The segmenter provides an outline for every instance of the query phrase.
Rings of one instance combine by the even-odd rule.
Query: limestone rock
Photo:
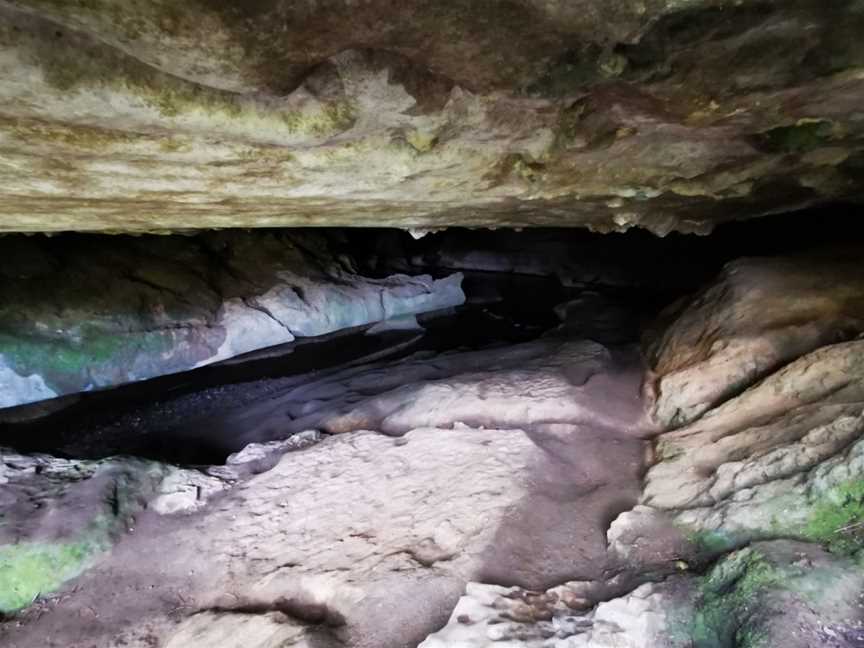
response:
[[[448,226],[584,225],[605,230],[645,227],[655,231],[708,231],[716,222],[832,200],[861,198],[862,122],[859,118],[864,56],[859,39],[864,17],[855,0],[786,2],[691,0],[687,2],[515,0],[503,6],[456,1],[399,4],[378,0],[357,5],[347,0],[167,3],[6,0],[0,4],[0,149],[0,180],[7,196],[0,206],[0,228],[7,231],[108,230],[142,231],[239,226],[384,225],[423,231]]]
[[[696,544],[696,550],[711,554],[761,538],[782,536],[814,540],[851,552],[859,548],[860,538],[855,530],[845,532],[844,527],[856,524],[861,515],[861,471],[864,467],[864,387],[861,366],[864,341],[854,341],[820,348],[793,362],[690,425],[661,436],[657,449],[657,463],[647,472],[642,503],[664,511]]]
[[[70,629],[65,639],[74,644],[78,630],[93,634],[86,643],[113,645],[114,637],[131,632],[130,640],[152,633],[170,645],[196,635],[205,643],[218,631],[223,646],[260,637],[261,644],[243,643],[247,646],[269,645],[266,632],[248,634],[247,623],[218,623],[206,632],[193,632],[189,627],[202,628],[195,612],[237,615],[280,611],[279,599],[297,602],[292,613],[302,615],[302,607],[320,606],[345,620],[332,628],[323,626],[314,631],[319,641],[342,628],[350,645],[369,648],[420,641],[429,631],[429,622],[444,621],[465,582],[483,567],[486,552],[509,508],[519,504],[529,486],[522,477],[537,458],[537,449],[525,433],[519,431],[423,429],[395,440],[369,431],[330,438],[302,452],[286,454],[273,469],[235,487],[218,507],[199,520],[193,533],[180,521],[165,533],[161,548],[136,535],[126,538],[138,560],[157,560],[160,573],[182,573],[189,620],[178,627],[158,602],[160,587],[152,591],[152,600],[143,603],[134,626],[113,625],[105,601],[88,603],[74,597],[63,605],[97,605],[109,616],[85,629]],[[82,576],[96,583],[106,577],[104,562]],[[123,551],[117,548],[109,559],[123,565]],[[28,646],[24,637],[11,642]],[[119,586],[141,587],[130,582]]]
[[[210,497],[227,489],[231,482],[222,478],[194,470],[171,467],[158,485],[156,495],[148,506],[158,513],[164,515],[193,512],[203,507]]]
[[[533,425],[530,433],[516,429],[477,429],[459,424],[450,429],[420,428],[396,438],[365,430],[332,436],[303,450],[286,454],[272,469],[241,482],[190,519],[179,515],[142,523],[107,558],[76,580],[77,594],[52,611],[5,629],[2,640],[22,647],[38,644],[49,627],[61,628],[66,642],[109,647],[121,640],[134,647],[155,640],[166,645],[221,645],[268,646],[278,639],[296,646],[320,646],[338,642],[362,648],[415,646],[444,622],[467,582],[502,575],[527,583],[559,582],[576,570],[595,576],[603,570],[605,544],[600,524],[610,509],[635,496],[641,470],[641,441],[592,428],[587,425]],[[136,602],[135,622],[130,623],[114,600],[99,596],[100,584],[127,570],[131,559],[135,565],[154,566],[117,581],[116,597],[132,596]],[[98,612],[94,621],[72,627],[60,617],[91,608]],[[578,608],[586,604],[570,596],[569,603]],[[632,393],[638,397],[638,381],[631,381]],[[160,542],[152,542],[153,529],[158,529]],[[166,606],[165,596],[177,601]]]
[[[285,440],[262,443],[251,443],[238,452],[230,455],[225,464],[232,465],[244,464],[264,460],[275,454],[279,454],[308,447],[317,443],[322,439],[322,435],[316,430],[308,430],[294,434]]]
[[[656,393],[655,417],[662,426],[680,426],[696,419],[709,409],[736,395],[783,365],[821,346],[853,338],[864,329],[864,274],[856,251],[833,250],[808,257],[748,258],[729,263],[715,282],[700,293],[671,307],[649,336],[646,352],[652,370],[651,387]]]
[[[592,611],[572,610],[566,603],[566,584],[542,593],[471,583],[455,608],[447,625],[420,644],[420,648],[681,648],[692,646],[786,646],[804,648],[826,644],[838,648],[855,648],[864,634],[860,597],[864,573],[849,561],[833,556],[811,544],[778,541],[758,544],[722,559],[705,577],[681,574],[656,583],[645,583],[626,595],[599,603]]]
[[[656,429],[648,422],[640,392],[641,376],[640,358],[633,347],[608,348],[598,343],[555,335],[522,344],[468,351],[460,350],[432,355],[425,350],[394,361],[383,361],[360,367],[351,367],[302,380],[269,399],[238,411],[208,418],[205,424],[224,433],[254,440],[272,438],[272,430],[283,436],[314,428],[331,435],[370,428],[395,436],[421,426],[456,427],[522,428],[526,426],[577,426],[586,431],[606,429],[611,435],[644,437]]]
[[[600,603],[593,609],[583,610],[582,599],[574,598],[566,584],[544,592],[532,592],[519,589],[470,583],[453,612],[447,626],[420,643],[421,648],[688,648],[693,638],[678,630],[683,619],[695,617],[695,590],[686,579],[678,578],[659,584],[646,583],[625,596]]]
[[[0,252],[4,257],[0,299],[0,407],[8,407],[59,395],[91,390],[185,370],[304,336],[314,336],[396,317],[457,305],[464,301],[458,273],[445,278],[397,275],[381,279],[363,278],[350,270],[350,260],[341,261],[324,235],[295,232],[291,234],[236,232],[195,237],[146,237],[94,240],[81,237],[0,241]]]

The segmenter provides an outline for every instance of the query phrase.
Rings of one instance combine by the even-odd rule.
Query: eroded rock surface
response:
[[[656,445],[656,462],[646,475],[641,507],[612,526],[616,535],[624,530],[630,538],[643,526],[680,530],[694,545],[695,553],[713,555],[759,538],[788,537],[822,542],[836,550],[855,553],[862,542],[856,525],[862,513],[861,480],[864,397],[862,386],[864,343],[860,339],[864,293],[857,261],[842,250],[819,256],[745,260],[728,265],[719,280],[692,300],[685,300],[672,311],[665,330],[654,335],[649,351],[655,368],[658,394],[654,414],[667,424],[691,422],[661,435]],[[613,544],[623,550],[626,544],[615,539]]]
[[[717,279],[701,292],[670,307],[649,334],[646,354],[653,373],[650,387],[656,391],[655,417],[662,426],[678,426],[692,421],[787,363],[821,346],[853,338],[864,330],[864,276],[858,250],[832,250],[810,256],[742,259],[729,263]]]
[[[263,0],[250,5],[210,0],[187,3],[6,0],[0,4],[0,149],[0,180],[7,196],[0,206],[0,229],[9,231],[182,229],[232,226],[385,225],[427,230],[449,225],[585,225],[605,230],[642,226],[655,231],[708,231],[716,222],[830,200],[861,199],[862,127],[861,111],[864,13],[856,0],[786,2],[701,0],[470,3],[463,0],[404,4]]]
[[[76,237],[47,240],[14,238],[0,241],[0,251],[4,258],[0,288],[0,408],[65,394],[96,389],[194,368],[265,347],[397,317],[461,304],[464,300],[458,273],[446,278],[398,275],[376,280],[355,274],[349,257],[335,252],[325,236],[313,233],[232,233],[198,237],[91,239]]]
[[[442,353],[423,351],[339,365],[329,371],[288,377],[239,408],[201,418],[201,433],[262,441],[190,480],[186,470],[158,477],[158,492],[101,559],[75,579],[0,626],[0,642],[19,648],[74,645],[191,648],[199,646],[356,648],[683,648],[727,645],[858,648],[862,640],[864,469],[864,341],[857,338],[860,288],[856,265],[837,254],[819,259],[750,259],[728,267],[721,282],[674,311],[655,328],[669,366],[704,367],[688,375],[725,386],[684,426],[662,429],[652,420],[644,370],[635,349],[570,338],[576,329],[565,326],[532,342]],[[724,342],[675,366],[676,356],[716,334]],[[203,481],[223,484],[219,493],[192,502]],[[783,316],[779,295],[791,286],[800,297]],[[777,349],[771,365],[763,356],[764,349]],[[580,303],[567,307],[578,324]]]
[[[722,545],[779,534],[829,541],[843,539],[843,531],[836,536],[844,511],[850,522],[858,515],[861,504],[859,496],[864,445],[860,439],[864,430],[864,398],[861,361],[864,342],[856,341],[821,348],[805,355],[692,424],[662,436],[657,451],[659,462],[646,475],[644,502],[656,508],[673,511],[679,523]],[[823,528],[820,518],[835,508],[838,519],[836,529]]]
[[[110,555],[75,581],[76,593],[58,593],[63,603],[46,603],[5,626],[2,641],[9,645],[45,647],[45,637],[62,637],[63,645],[161,645],[328,646],[342,643],[360,648],[413,647],[444,623],[467,582],[505,579],[536,589],[575,579],[599,579],[607,567],[605,523],[637,500],[648,433],[640,401],[638,361],[632,354],[619,357],[593,342],[550,342],[530,345],[496,361],[500,349],[488,349],[485,358],[465,353],[477,369],[464,364],[448,381],[465,386],[461,406],[514,423],[509,429],[466,424],[439,416],[434,399],[417,398],[403,417],[410,430],[386,425],[389,436],[376,431],[346,431],[283,457],[264,473],[239,479],[235,486],[198,512],[180,518],[145,512],[138,516],[134,531],[115,545]],[[568,384],[572,403],[553,423],[535,415],[546,411],[547,385],[559,399]],[[233,471],[265,459],[252,447],[244,454],[253,461],[229,465]],[[501,388],[514,400],[508,411],[492,397]],[[525,365],[522,371],[505,368],[518,360]],[[417,427],[425,419],[440,427]],[[103,595],[108,582],[113,583],[110,598]],[[374,367],[367,379],[381,380]],[[69,623],[80,614],[86,623]]]
[[[447,626],[421,643],[420,648],[668,648],[687,648],[691,646],[786,646],[801,648],[823,645],[839,648],[853,648],[860,645],[864,635],[861,589],[864,584],[864,572],[856,564],[829,554],[815,545],[785,541],[759,543],[727,556],[704,576],[676,575],[657,583],[645,583],[626,595],[599,603],[593,610],[584,611],[582,601],[573,594],[571,586],[566,584],[543,593],[471,583],[458,603]]]

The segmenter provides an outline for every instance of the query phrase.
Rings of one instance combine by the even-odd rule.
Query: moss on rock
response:
[[[737,552],[721,562],[704,578],[699,591],[699,601],[692,629],[694,644],[697,648],[720,648],[732,645],[744,648],[754,648],[764,645],[765,637],[749,628],[747,622],[750,609],[765,591],[778,587],[782,581],[782,574],[754,549],[749,548]]]
[[[87,539],[74,542],[53,544],[51,543],[29,542],[0,546],[0,613],[10,613],[26,607],[42,594],[56,590],[65,582],[83,572],[96,554],[105,547],[102,543],[93,539]]]
[[[66,391],[72,386],[80,386],[87,376],[112,371],[112,367],[124,367],[127,363],[131,364],[140,353],[156,356],[171,352],[173,345],[173,331],[161,331],[125,334],[85,327],[80,337],[64,339],[38,338],[0,332],[0,357],[20,376],[41,375],[48,386],[59,393]]]
[[[846,555],[858,555],[864,547],[864,478],[840,484],[823,494],[813,510],[803,532],[808,539],[824,544],[830,552]]]

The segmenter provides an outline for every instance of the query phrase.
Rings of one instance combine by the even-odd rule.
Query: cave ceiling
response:
[[[390,226],[423,231],[457,225],[473,227],[584,226],[601,232],[641,227],[656,232],[709,232],[717,223],[839,201],[860,202],[864,196],[864,4],[859,0],[529,0],[410,2],[331,0],[189,0],[0,0],[0,231],[169,231],[231,227],[322,226]]]

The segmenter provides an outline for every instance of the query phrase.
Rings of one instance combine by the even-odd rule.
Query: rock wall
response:
[[[305,336],[314,336],[406,315],[457,305],[464,301],[459,273],[440,279],[422,276],[396,275],[380,279],[365,278],[353,272],[350,258],[339,252],[323,235],[306,232],[280,233],[213,233],[198,237],[91,238],[74,236],[49,239],[15,237],[0,240],[0,255],[5,259],[0,274],[0,408],[185,370]]]
[[[493,585],[491,581],[469,583],[446,625],[421,643],[421,648],[480,648],[496,646],[527,648],[683,648],[691,646],[769,646],[855,648],[864,637],[861,605],[864,503],[864,374],[861,308],[864,292],[857,251],[835,249],[820,255],[741,259],[727,265],[717,279],[661,316],[647,337],[646,355],[652,369],[645,378],[655,402],[649,409],[660,429],[637,506],[616,516],[606,530],[610,562],[601,579],[565,581],[545,590]]]
[[[481,4],[460,0],[426,3],[261,0],[250,4],[205,0],[190,2],[3,0],[0,4],[0,176],[5,196],[0,206],[0,231],[94,230],[139,231],[240,226],[372,225],[427,229],[445,226],[582,225],[604,230],[641,226],[656,231],[709,231],[715,223],[838,199],[861,199],[864,125],[861,114],[864,13],[856,0],[820,0],[560,1],[516,0]]]
[[[860,263],[860,249],[832,249],[820,253],[787,257],[739,259],[726,265],[720,275],[702,291],[671,306],[646,334],[646,354],[654,375],[648,382],[656,394],[655,417],[661,425],[674,427],[694,421],[707,411],[734,396],[789,362],[824,345],[852,339],[864,330],[864,271]]]
[[[646,473],[641,506],[619,518],[610,530],[610,543],[621,555],[632,556],[631,540],[646,528],[668,528],[690,543],[697,561],[759,539],[783,537],[822,543],[835,553],[855,555],[864,547],[860,526],[864,502],[861,472],[864,459],[864,390],[862,386],[864,342],[864,286],[856,252],[836,248],[824,254],[782,258],[750,258],[731,263],[711,286],[672,309],[649,337],[648,356],[655,373],[647,378],[657,397],[652,414],[667,430],[656,442],[654,463]]]

